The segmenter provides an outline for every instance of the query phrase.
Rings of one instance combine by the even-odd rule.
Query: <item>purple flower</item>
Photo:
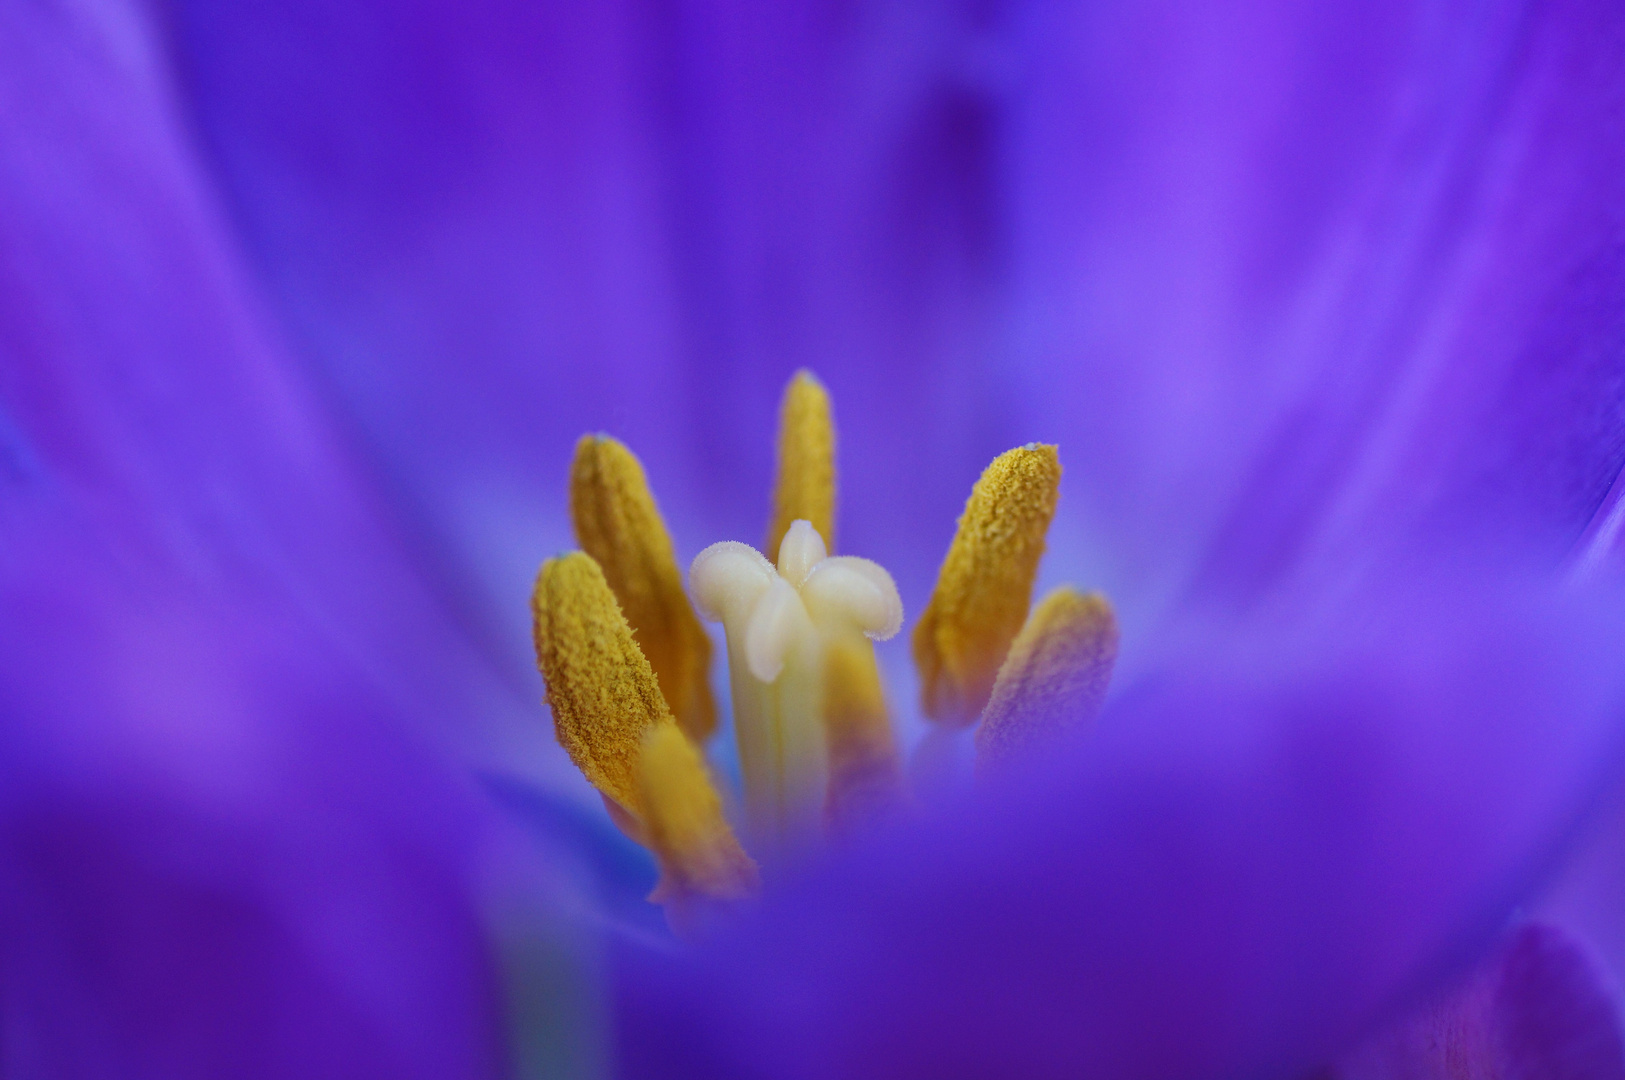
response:
[[[1625,222],[1625,19],[1605,3],[896,6],[695,5],[39,3],[0,12],[0,533],[5,875],[0,1058],[8,1075],[499,1075],[515,1064],[508,1019],[590,1030],[589,984],[555,984],[532,1009],[505,979],[489,883],[514,871],[516,841],[475,774],[519,776],[553,823],[523,852],[566,949],[608,949],[615,1053],[625,1071],[653,1075],[1124,1075],[1285,1071],[1323,1065],[1482,951],[1553,861],[1617,760],[1622,701],[1607,573],[1552,591],[1620,468]],[[624,928],[621,849],[571,809],[585,790],[548,742],[527,657],[523,598],[539,557],[569,545],[562,471],[579,432],[608,428],[642,454],[684,556],[719,538],[756,538],[765,515],[773,397],[803,363],[832,385],[843,433],[842,547],[885,562],[917,613],[970,481],[993,453],[1038,437],[1060,443],[1068,474],[1046,571],[1108,589],[1125,618],[1124,676],[1095,737],[1029,774],[819,860],[701,948],[671,955]],[[1538,1007],[1507,1007],[1504,1037],[1550,1044]]]

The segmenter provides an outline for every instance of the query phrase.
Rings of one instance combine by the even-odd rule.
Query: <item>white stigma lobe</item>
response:
[[[823,539],[809,521],[797,520],[791,524],[780,545],[777,567],[778,573],[793,586],[799,590],[813,568],[827,558],[827,548]]]

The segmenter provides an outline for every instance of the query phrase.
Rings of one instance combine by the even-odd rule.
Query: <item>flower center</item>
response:
[[[601,795],[616,824],[655,853],[662,877],[650,899],[665,904],[674,929],[687,932],[707,907],[752,896],[760,887],[757,865],[736,837],[703,756],[717,721],[709,683],[710,640],[694,612],[722,625],[727,647],[733,723],[743,787],[741,827],[751,850],[772,866],[835,832],[861,827],[909,805],[872,642],[893,638],[903,623],[903,607],[890,574],[870,560],[830,553],[835,501],[835,435],[828,396],[812,376],[800,372],[787,389],[780,417],[779,468],[766,550],[777,554],[776,563],[746,544],[728,540],[706,548],[692,561],[686,594],[672,544],[636,457],[613,438],[588,435],[579,440],[570,478],[570,509],[581,550],[543,563],[532,599],[537,653],[559,742]],[[925,716],[949,731],[974,727],[978,776],[1042,752],[1093,719],[1103,700],[1118,647],[1115,618],[1105,598],[1061,587],[1032,607],[1032,586],[1059,490],[1060,468],[1055,447],[1028,443],[996,458],[973,488],[931,598],[911,637]]]

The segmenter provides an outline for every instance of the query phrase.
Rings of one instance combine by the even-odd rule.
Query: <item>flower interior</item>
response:
[[[870,559],[832,554],[836,488],[835,431],[829,397],[817,379],[801,371],[783,395],[772,520],[764,549],[729,540],[704,548],[684,577],[641,465],[629,448],[602,434],[581,437],[570,473],[570,510],[580,550],[544,562],[532,598],[536,650],[559,743],[601,795],[616,825],[655,854],[662,875],[650,899],[664,905],[673,928],[685,933],[702,910],[750,899],[763,887],[758,861],[771,868],[839,836],[908,812],[913,803],[891,722],[873,643],[895,637],[905,618],[891,574]],[[1061,471],[1056,446],[1028,444],[996,457],[974,486],[912,642],[924,716],[948,729],[975,726],[976,774],[982,778],[1047,749],[1092,722],[1103,702],[1119,645],[1116,618],[1105,597],[1061,586],[1032,606],[1033,584],[1059,493]],[[712,645],[699,617],[721,624],[726,646],[742,792],[725,801],[704,753],[718,723],[708,677]]]

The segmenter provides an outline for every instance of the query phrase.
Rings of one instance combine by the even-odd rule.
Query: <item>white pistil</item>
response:
[[[690,569],[690,590],[703,617],[723,624],[727,640],[735,726],[745,792],[745,807],[756,841],[778,849],[794,847],[817,833],[824,807],[828,777],[828,758],[822,715],[825,648],[832,637],[852,635],[884,640],[898,632],[904,614],[891,575],[872,561],[846,556],[828,557],[824,541],[808,521],[796,521],[784,535],[776,567],[752,547],[733,541],[711,545],[697,556]]]

